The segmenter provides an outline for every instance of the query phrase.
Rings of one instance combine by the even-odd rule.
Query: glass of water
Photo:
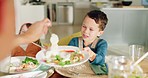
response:
[[[130,69],[131,62],[129,58],[125,56],[112,56],[108,62],[109,70],[108,78],[126,78],[129,72],[130,73],[131,72]]]
[[[136,61],[144,54],[144,46],[140,45],[130,45],[129,48],[129,55],[134,63]]]

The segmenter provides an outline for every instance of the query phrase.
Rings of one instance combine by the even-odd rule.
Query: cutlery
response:
[[[46,39],[46,35],[44,33],[40,38],[41,46],[46,48],[47,50],[49,46],[49,43]],[[51,38],[53,33],[52,32],[51,28],[49,28],[48,31],[49,34],[47,36]]]
[[[135,66],[139,63],[145,58],[148,56],[148,52],[146,52],[143,56],[134,63],[133,66]]]
[[[50,70],[54,70],[54,67],[49,67],[49,68],[45,70],[41,70],[43,71],[39,73],[32,77],[35,78],[36,78],[41,75],[45,72],[50,72]]]

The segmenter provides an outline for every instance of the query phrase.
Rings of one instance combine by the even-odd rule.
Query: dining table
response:
[[[148,58],[145,59],[141,62],[139,64],[142,69],[144,74],[147,74],[147,78],[148,76]],[[65,76],[64,76],[55,71],[50,77],[47,78],[70,78]],[[98,75],[98,77],[96,78],[108,78],[108,76],[106,75]],[[91,78],[93,78],[92,76]],[[84,70],[85,70],[85,69],[84,68]],[[95,77],[96,77],[96,76],[95,75]]]
[[[148,59],[144,59],[141,63],[140,61],[140,64],[139,64],[142,69],[143,69],[143,73],[147,74],[148,76]],[[67,77],[58,73],[55,69],[54,72],[51,76],[51,74],[46,77],[48,78],[70,78],[68,77]],[[106,75],[98,75],[98,77],[96,78],[108,78],[108,76]],[[5,76],[6,74],[0,73],[0,76]],[[85,69],[84,68],[84,70],[85,70]],[[9,74],[7,74],[7,75],[8,75]],[[95,75],[95,77],[96,77],[96,76]],[[89,77],[88,76],[88,78],[89,78]]]
[[[53,72],[54,71],[53,73],[46,73],[48,74],[47,77],[48,78],[108,78],[108,75],[96,75],[89,66],[88,60],[87,62],[81,65],[82,66],[77,66],[78,68],[76,69],[79,69],[80,73],[81,71],[80,75],[74,76],[71,75],[73,74],[69,74],[72,73],[74,72],[69,71],[71,72],[69,73],[69,72],[66,71],[68,70],[64,70],[67,68],[58,69],[60,68],[54,68]],[[148,75],[148,58],[147,58],[143,60],[139,63],[140,68],[141,67],[143,71],[143,73],[144,73]],[[4,74],[0,73],[0,76],[4,76],[9,74]],[[77,72],[77,70],[74,70],[72,71]],[[81,73],[83,74],[85,75],[81,75]],[[76,67],[75,65],[74,67]],[[72,68],[71,66],[70,68]],[[68,67],[67,69],[69,69]]]
[[[47,78],[108,78],[107,75],[96,75],[93,71],[90,66],[90,64],[88,61],[83,64],[76,66],[65,68],[66,67],[62,68],[55,68],[54,73],[49,77]]]

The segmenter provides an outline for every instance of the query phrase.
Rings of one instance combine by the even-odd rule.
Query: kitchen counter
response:
[[[113,45],[114,44],[108,46],[108,50],[107,55],[111,55],[124,56],[129,56],[129,52],[128,48],[129,50],[128,44],[117,44]]]
[[[107,41],[109,45],[118,44],[120,46],[122,44],[139,44],[144,46],[145,48],[146,46],[146,51],[148,51],[147,47],[148,45],[148,27],[148,22],[147,24],[148,18],[148,8],[134,8],[131,6],[123,8],[112,8],[108,7],[104,8],[105,7],[98,6],[94,4],[91,4],[91,10],[97,9],[102,11],[107,15],[108,19],[108,23],[105,30],[104,34],[101,37]],[[119,52],[123,54],[127,54],[127,51],[121,47],[116,48],[115,46],[109,46],[109,51],[114,52],[114,54],[122,55],[115,52]],[[118,51],[115,50],[120,50]]]
[[[93,8],[97,9],[108,10],[148,10],[148,8],[144,8],[144,6],[129,6],[117,7],[113,7],[106,5],[98,6],[95,4],[93,4],[89,5]]]
[[[148,10],[148,8],[130,8],[126,7],[128,8],[100,8],[103,10]]]

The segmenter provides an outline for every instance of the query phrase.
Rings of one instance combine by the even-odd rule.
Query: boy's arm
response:
[[[103,64],[105,60],[105,58],[107,51],[107,42],[105,40],[101,41],[101,42],[97,44],[96,49],[97,47],[96,56],[96,58],[90,63],[98,65],[99,64]]]

